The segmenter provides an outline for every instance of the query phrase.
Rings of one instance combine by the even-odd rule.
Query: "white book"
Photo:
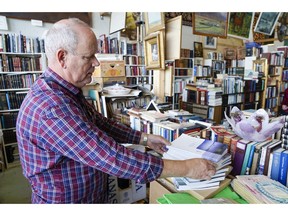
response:
[[[183,156],[179,158],[187,159],[192,158],[204,158],[212,161],[216,163],[221,160],[223,156],[227,153],[229,147],[225,144],[214,141],[202,139],[200,138],[192,137],[186,134],[180,134],[182,135],[173,141],[171,146],[168,146],[168,152],[163,153],[163,157],[168,154],[173,155],[181,155]]]
[[[172,179],[172,180],[177,190],[181,191],[184,190],[205,190],[219,187],[220,183],[221,182],[214,182],[210,184],[197,186],[190,185],[186,183],[183,179],[184,178],[176,178],[178,177]]]

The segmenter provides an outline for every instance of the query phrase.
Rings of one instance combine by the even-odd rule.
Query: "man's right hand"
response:
[[[164,163],[164,167],[161,175],[160,178],[173,177],[189,177],[195,179],[211,179],[211,177],[215,174],[216,170],[216,164],[208,160],[200,158],[192,158],[194,159],[182,160],[168,160],[164,159],[163,161]]]
[[[195,179],[211,179],[211,177],[215,174],[216,170],[216,164],[208,160],[200,158],[196,158],[194,159],[190,159],[185,161],[188,168],[188,172],[187,177],[189,177]]]

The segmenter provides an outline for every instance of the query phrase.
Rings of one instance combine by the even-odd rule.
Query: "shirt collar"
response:
[[[76,87],[72,84],[68,82],[60,76],[50,68],[49,69],[49,66],[43,74],[44,77],[48,77],[56,83],[60,85],[69,91],[73,94],[76,95],[83,92],[82,91],[82,90],[77,87]]]

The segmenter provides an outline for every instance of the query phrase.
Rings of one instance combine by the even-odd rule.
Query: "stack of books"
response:
[[[205,190],[219,187],[221,181],[225,180],[226,176],[230,173],[231,169],[231,156],[228,152],[228,145],[214,141],[198,138],[192,137],[186,134],[182,134],[182,135],[173,141],[171,146],[168,146],[168,151],[163,154],[163,158],[173,160],[182,160],[194,158],[204,158],[212,161],[217,164],[217,171],[213,177],[209,180],[199,179],[195,179],[184,177],[176,177],[170,178],[174,184],[176,189],[180,191],[183,190]]]
[[[207,94],[208,95],[207,97],[207,101],[209,106],[221,106],[222,104],[222,97],[223,91],[221,90],[209,90]]]
[[[288,204],[288,188],[276,181],[271,179],[264,175],[239,175],[241,176],[236,176],[237,178],[233,180],[231,184],[234,190],[243,198],[248,202],[252,204]]]
[[[288,116],[285,116],[285,121],[284,126],[282,130],[281,136],[282,140],[282,148],[288,149]]]

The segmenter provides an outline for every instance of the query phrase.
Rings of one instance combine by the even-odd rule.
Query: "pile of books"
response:
[[[288,188],[276,181],[271,179],[266,176],[262,175],[240,175],[242,176],[237,176],[237,178],[233,180],[231,184],[234,190],[243,198],[248,202],[254,204],[288,204]]]
[[[183,134],[173,141],[171,146],[168,146],[168,151],[163,154],[163,159],[178,160],[182,160],[194,158],[204,158],[212,161],[217,164],[217,171],[213,177],[209,180],[199,179],[195,179],[184,177],[176,177],[170,178],[174,184],[176,189],[180,191],[183,190],[205,190],[219,187],[221,181],[225,180],[226,176],[230,173],[231,169],[231,156],[228,152],[228,145],[214,141],[198,138],[192,137],[186,134]]]

